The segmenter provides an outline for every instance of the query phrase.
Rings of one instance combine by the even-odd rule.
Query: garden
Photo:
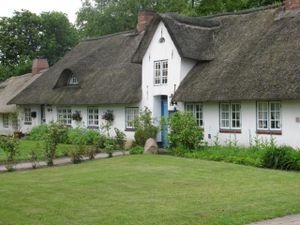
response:
[[[53,159],[63,157],[70,157],[73,163],[80,163],[85,156],[92,160],[97,153],[106,152],[110,158],[115,150],[127,151],[132,155],[144,153],[144,145],[148,138],[155,138],[160,129],[154,123],[151,112],[146,108],[133,122],[135,129],[135,140],[126,140],[125,134],[117,128],[112,129],[113,115],[109,110],[105,115],[105,122],[102,126],[102,133],[98,130],[78,128],[69,128],[59,123],[46,124],[33,128],[30,134],[21,140],[13,137],[0,137],[0,164],[5,164],[8,171],[14,170],[16,163],[20,161],[30,161],[35,169],[37,160],[42,160],[46,161],[48,166],[53,166]],[[203,140],[203,130],[197,124],[195,119],[191,114],[183,112],[176,112],[173,116],[161,119],[161,128],[168,122],[169,130],[168,138],[169,146],[167,154],[180,157],[219,161],[258,167],[275,169],[300,171],[300,151],[287,146],[278,146],[273,138],[269,141],[264,141],[256,137],[251,141],[249,147],[242,147],[235,141],[228,141],[225,145],[221,145],[218,141],[218,136],[214,137],[214,146],[209,146]]]

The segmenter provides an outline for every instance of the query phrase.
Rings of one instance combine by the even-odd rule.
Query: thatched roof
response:
[[[178,101],[189,102],[245,100],[263,100],[300,99],[300,12],[296,10],[291,12],[286,12],[281,8],[270,8],[246,11],[232,14],[195,18],[178,16],[174,14],[164,14],[156,16],[146,31],[142,34],[128,33],[122,33],[106,36],[91,40],[83,41],[72,50],[61,60],[14,98],[10,103],[19,104],[73,104],[77,105],[110,104],[123,104],[139,102],[141,98],[141,65],[134,63],[140,63],[160,22],[164,22],[181,56],[185,58],[195,59],[198,63],[189,73],[176,91],[174,99]],[[66,71],[74,74],[79,81],[79,85],[74,87],[65,87],[66,77],[61,77]]]
[[[58,105],[71,104],[77,105],[110,104],[123,104],[139,102],[141,98],[141,65],[131,63],[131,57],[135,51],[140,40],[143,35],[130,32],[125,32],[87,40],[81,42],[38,79],[13,99],[10,103],[19,104],[54,104]],[[64,71],[71,71],[78,80],[80,85],[72,87],[61,86],[61,82],[64,82]]]
[[[220,26],[220,23],[217,21],[204,18],[200,17],[188,17],[180,16],[171,12],[166,14],[161,14],[156,16],[146,31],[144,37],[141,42],[138,49],[135,53],[133,57],[132,61],[136,63],[142,63],[142,60],[160,22],[163,22],[167,29],[181,57],[193,59],[200,61],[206,61],[211,60],[215,58],[215,37]]]
[[[199,62],[186,77],[179,87],[175,95],[175,100],[187,102],[222,101],[241,100],[275,100],[300,99],[300,11],[284,11],[280,8],[272,9],[260,10],[236,15],[236,14],[212,17],[208,18],[221,24],[216,40],[216,56],[213,61],[205,62]]]
[[[0,113],[12,113],[16,111],[16,105],[6,105],[9,101],[23,90],[41,75],[41,73],[33,76],[32,75],[31,73],[20,76],[12,77],[0,83]]]

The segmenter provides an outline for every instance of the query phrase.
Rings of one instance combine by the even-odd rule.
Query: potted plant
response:
[[[108,110],[102,114],[102,119],[106,121],[102,124],[102,130],[103,128],[106,132],[108,137],[110,137],[110,130],[113,123],[114,117],[113,112],[112,110]]]
[[[72,119],[76,121],[76,122],[80,122],[82,119],[80,111],[75,111],[72,115]]]

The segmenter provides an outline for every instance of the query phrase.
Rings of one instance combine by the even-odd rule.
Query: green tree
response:
[[[77,18],[77,24],[81,33],[81,36],[88,37],[107,34],[122,31],[134,29],[136,24],[138,11],[144,9],[153,10],[160,13],[168,12],[187,13],[191,7],[194,1],[188,0],[117,0],[95,0],[91,1],[89,0],[84,1],[81,9],[79,10]]]
[[[19,11],[21,12],[15,11],[13,17],[0,17],[0,81],[14,75],[20,75],[31,71],[32,59],[42,56],[48,58],[50,66],[52,65],[62,57],[68,49],[76,45],[79,39],[78,33],[74,26],[69,22],[65,14],[58,12],[47,12],[37,15],[26,10]]]
[[[60,12],[45,12],[40,15],[42,27],[41,45],[40,54],[48,59],[50,65],[52,65],[56,62],[72,47],[78,43],[79,38],[78,33],[74,26],[70,23],[66,15]]]
[[[281,0],[85,0],[81,8],[78,13],[77,19],[77,23],[82,37],[88,37],[107,34],[122,31],[134,29],[136,24],[138,11],[142,9],[146,9],[153,10],[159,13],[174,12],[184,15],[191,16],[197,16],[234,11],[281,2]]]

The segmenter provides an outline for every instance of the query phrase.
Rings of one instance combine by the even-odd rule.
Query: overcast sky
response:
[[[76,20],[76,13],[81,6],[81,0],[0,0],[0,17],[6,16],[8,17],[12,16],[12,15],[15,10],[19,11],[22,9],[26,9],[30,11],[38,14],[44,11],[59,11],[64,13],[67,14],[68,18],[69,18],[70,22],[74,23]]]

